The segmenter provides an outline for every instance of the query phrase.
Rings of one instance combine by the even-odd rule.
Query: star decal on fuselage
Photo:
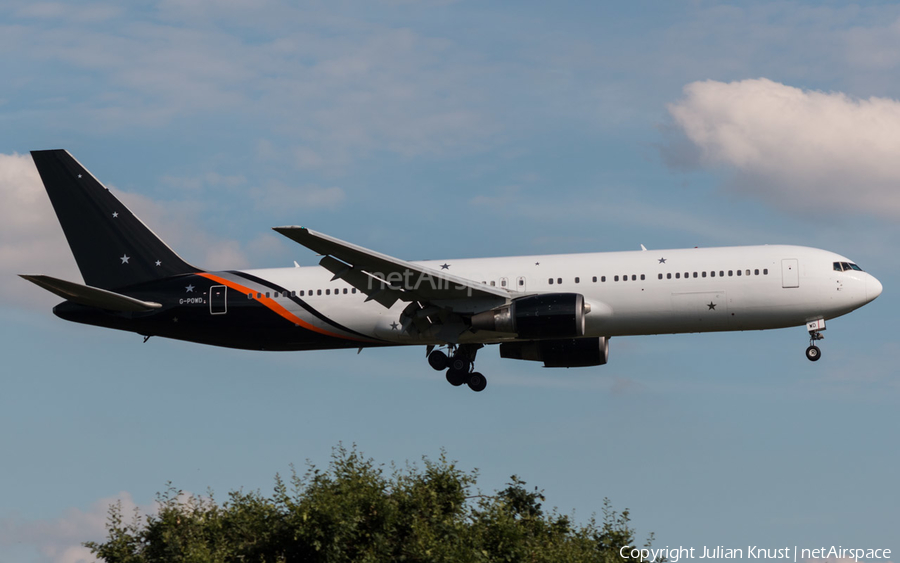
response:
[[[155,263],[155,264],[157,267],[161,266],[161,261],[157,260]]]
[[[445,263],[440,266],[442,270],[448,270],[450,266],[449,264]]]
[[[659,264],[664,264],[666,263],[666,259],[665,258],[662,258],[658,259],[658,261]]]
[[[715,310],[716,304],[712,302],[709,302],[711,303],[707,304],[709,310]]]
[[[190,285],[186,286],[186,292],[193,292],[195,288],[193,285]]]
[[[122,264],[128,264],[129,262],[130,256],[129,258],[126,254],[122,254],[124,255],[118,259],[120,259]]]
[[[118,213],[117,212],[113,212],[112,215],[113,218],[117,218],[118,217]]]
[[[392,329],[393,330],[398,330],[399,324],[395,322],[394,322],[390,325]]]

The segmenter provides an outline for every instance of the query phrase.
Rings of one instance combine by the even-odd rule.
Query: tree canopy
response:
[[[109,563],[190,562],[312,562],[333,563],[398,561],[403,562],[545,562],[620,561],[619,548],[636,542],[628,509],[617,513],[605,499],[599,522],[593,515],[585,524],[576,524],[570,517],[542,507],[546,500],[542,490],[527,488],[525,482],[513,475],[505,488],[488,495],[476,492],[477,471],[462,471],[442,453],[438,460],[423,459],[423,464],[387,469],[356,451],[338,445],[325,471],[311,464],[302,475],[293,470],[288,480],[276,475],[272,495],[235,490],[220,504],[212,496],[185,495],[172,486],[157,496],[157,512],[126,519],[120,503],[110,507],[105,541],[85,543],[98,558]]]

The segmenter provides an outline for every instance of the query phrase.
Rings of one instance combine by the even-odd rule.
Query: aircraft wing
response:
[[[335,274],[333,279],[341,279],[366,294],[370,300],[375,300],[389,308],[398,300],[409,302],[429,303],[448,310],[463,313],[475,312],[507,302],[511,296],[507,290],[490,286],[468,279],[392,257],[298,226],[274,227],[279,233],[324,256],[319,264]]]

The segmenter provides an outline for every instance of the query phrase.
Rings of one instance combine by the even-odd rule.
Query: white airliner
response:
[[[847,258],[826,250],[783,245],[417,261],[410,263],[298,226],[279,227],[274,230],[323,256],[318,266],[254,270],[205,271],[185,263],[65,150],[33,151],[32,155],[87,285],[39,275],[22,276],[67,300],[54,308],[55,314],[67,320],[135,332],[145,337],[160,336],[219,346],[258,350],[302,350],[407,345],[425,346],[430,366],[445,371],[448,382],[482,391],[487,379],[473,368],[476,352],[486,345],[498,344],[501,357],[543,362],[549,368],[605,365],[611,336],[771,329],[805,325],[811,338],[805,355],[816,362],[825,321],[848,313],[877,298],[883,290],[880,282]]]

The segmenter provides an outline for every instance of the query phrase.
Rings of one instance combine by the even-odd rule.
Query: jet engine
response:
[[[471,320],[471,329],[476,330],[483,330],[515,334],[522,338],[575,338],[585,335],[585,314],[590,311],[590,305],[585,302],[582,294],[568,293],[559,293],[528,296],[513,300],[510,304],[474,315]]]
[[[544,362],[544,367],[583,367],[603,365],[607,363],[609,355],[609,345],[607,337],[593,337],[589,338],[533,341],[500,343],[500,358],[515,359]]]

